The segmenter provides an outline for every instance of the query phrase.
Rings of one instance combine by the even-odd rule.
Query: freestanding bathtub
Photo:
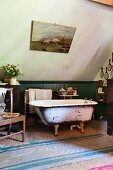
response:
[[[80,129],[83,134],[84,132],[84,128],[83,130],[84,124],[84,122],[87,121],[91,120],[94,108],[94,104],[95,105],[98,103],[95,101],[80,99],[67,99],[65,100],[35,100],[30,102],[29,104],[32,105],[35,111],[38,115],[41,120],[41,122],[45,124],[46,125],[54,125],[55,129],[55,135],[58,135],[58,132],[59,124],[65,122],[74,122],[73,124],[78,122],[79,124],[77,125]],[[75,125],[72,125],[70,126],[71,130],[72,130]]]

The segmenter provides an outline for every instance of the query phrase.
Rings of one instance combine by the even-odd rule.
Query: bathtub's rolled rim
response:
[[[40,107],[59,107],[74,106],[87,106],[95,105],[99,104],[95,101],[88,100],[86,101],[83,99],[68,99],[64,100],[55,99],[51,100],[36,100],[29,102],[30,105]]]

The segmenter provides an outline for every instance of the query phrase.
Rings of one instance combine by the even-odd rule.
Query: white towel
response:
[[[29,89],[29,102],[33,101],[34,100],[48,100],[52,99],[52,90],[50,89]],[[30,113],[33,113],[34,111],[34,110],[33,106],[29,105]]]
[[[36,100],[51,100],[52,98],[52,90],[50,89],[36,89]]]
[[[34,100],[48,100],[52,99],[52,90],[50,89],[29,89],[29,102],[33,101]]]
[[[32,100],[36,100],[36,94],[35,89],[29,89],[29,102],[34,101]]]
[[[36,100],[36,89],[29,89],[29,102]],[[34,107],[30,105],[29,104],[29,109],[30,113],[33,113],[34,111]]]

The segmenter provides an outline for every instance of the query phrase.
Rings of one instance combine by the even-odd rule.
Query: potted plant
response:
[[[10,84],[12,85],[16,85],[17,83],[16,78],[21,75],[23,75],[21,69],[18,65],[14,64],[5,64],[7,65],[3,65],[2,68],[2,69],[4,73],[4,77],[6,80],[5,81],[6,83],[7,79],[10,79]]]

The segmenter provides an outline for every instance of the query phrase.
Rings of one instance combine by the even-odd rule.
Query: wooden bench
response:
[[[16,117],[4,118],[1,116],[0,119],[0,127],[5,126],[9,128],[6,128],[6,134],[0,133],[0,141],[2,139],[9,138],[13,136],[18,134],[22,134],[22,140],[20,141],[24,142],[25,138],[25,115],[20,115]],[[19,122],[22,122],[22,128],[21,128],[18,130],[14,129],[14,133],[12,130],[12,126],[17,123]],[[10,139],[16,140],[18,139],[14,139],[12,138]]]

